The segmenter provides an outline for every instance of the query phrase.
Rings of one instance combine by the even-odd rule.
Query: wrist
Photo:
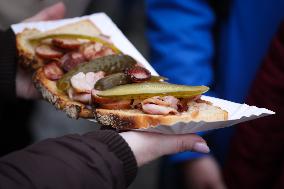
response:
[[[127,142],[116,132],[109,130],[106,130],[102,131],[98,131],[89,133],[84,136],[94,138],[97,140],[107,145],[109,150],[110,151],[115,154],[118,159],[123,163],[124,173],[127,187],[132,181],[133,181],[137,173],[137,163],[132,151]]]
[[[151,139],[145,140],[144,133],[134,132],[122,132],[124,133],[120,133],[121,137],[127,142],[131,149],[135,157],[138,167],[139,167],[145,164],[154,159],[156,158],[154,157],[159,157],[160,155],[158,151],[154,151],[153,148],[153,141],[152,143],[153,138]],[[146,134],[150,134],[151,135],[150,133],[146,133]]]

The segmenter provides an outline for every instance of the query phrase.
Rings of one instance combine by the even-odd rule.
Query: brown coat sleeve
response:
[[[0,88],[2,100],[7,100],[7,99],[11,100],[15,100],[16,95],[15,90],[16,65],[16,51],[15,40],[15,36],[12,30],[13,29],[10,29],[4,32],[0,31]]]
[[[137,167],[135,158],[128,144],[114,131],[97,131],[82,136],[78,135],[70,135],[59,138],[46,140],[30,146],[22,150],[10,154],[0,159],[0,188],[6,189],[21,188],[44,188],[61,189],[65,188],[72,189],[89,189],[117,189],[126,188],[132,181],[136,175]]]

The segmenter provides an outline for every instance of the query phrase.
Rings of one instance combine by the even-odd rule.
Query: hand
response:
[[[210,156],[206,156],[195,160],[191,160],[185,163],[183,167],[183,172],[185,184],[185,188],[196,189],[225,189],[226,187],[223,181],[221,173],[217,163],[214,159],[214,158]]]
[[[164,155],[172,154],[190,150],[190,151],[194,151],[203,153],[207,153],[210,151],[205,141],[200,137],[194,134],[172,135],[160,134],[154,133],[140,132],[131,131],[127,132],[119,133],[125,140],[129,145],[132,150],[137,161],[138,166],[141,166],[147,163]]]
[[[17,69],[16,80],[16,92],[17,96],[26,99],[32,99],[37,98],[40,96],[36,89],[34,87],[32,81],[32,74],[24,70],[23,70],[19,65]],[[64,17],[65,13],[65,8],[64,3],[60,2],[44,9],[35,15],[23,21],[24,22],[28,22],[43,21],[60,19]]]
[[[44,21],[55,20],[64,18],[66,10],[64,3],[60,2],[59,2],[55,4],[45,8],[39,12],[35,15],[29,18],[24,20],[23,22],[31,22]]]

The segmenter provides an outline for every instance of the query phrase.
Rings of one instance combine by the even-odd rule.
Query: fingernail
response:
[[[203,153],[209,153],[210,151],[210,150],[206,143],[200,142],[198,142],[194,144],[193,147],[193,151]]]

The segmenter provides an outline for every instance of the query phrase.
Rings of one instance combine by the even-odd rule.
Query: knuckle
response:
[[[181,152],[183,152],[190,149],[190,145],[183,139],[177,139],[176,142],[176,153]]]

